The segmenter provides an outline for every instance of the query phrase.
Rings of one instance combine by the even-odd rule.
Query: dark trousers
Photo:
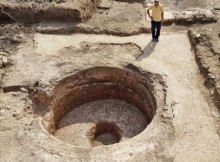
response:
[[[162,22],[151,21],[151,26],[152,34],[152,38],[155,39],[155,38],[158,39],[160,35],[161,23]]]

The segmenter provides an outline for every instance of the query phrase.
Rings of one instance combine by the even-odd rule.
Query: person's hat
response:
[[[154,0],[155,2],[159,2],[159,0]]]

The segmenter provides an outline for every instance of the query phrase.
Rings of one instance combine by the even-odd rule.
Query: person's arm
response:
[[[149,11],[151,8],[150,6],[147,10],[148,17],[152,20],[153,20],[153,16],[151,16]]]
[[[161,8],[161,22],[163,22],[164,18],[164,11],[162,6]]]
[[[162,17],[161,22],[163,22],[164,18],[164,12],[162,10],[161,15],[161,19]]]

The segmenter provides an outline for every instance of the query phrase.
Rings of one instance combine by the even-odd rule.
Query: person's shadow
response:
[[[143,50],[143,54],[136,60],[138,61],[142,61],[144,59],[149,57],[155,49],[156,46],[158,42],[154,41],[151,40]]]

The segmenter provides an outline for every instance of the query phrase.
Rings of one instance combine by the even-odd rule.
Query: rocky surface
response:
[[[135,3],[130,3],[131,1],[114,1],[110,0],[100,1],[90,1],[88,0],[71,2],[73,1],[68,0],[60,4],[46,3],[42,3],[46,5],[33,5],[36,3],[23,3],[19,4],[15,3],[4,3],[0,4],[2,11],[2,20],[4,16],[5,17],[18,22],[37,22],[31,27],[38,32],[50,34],[55,33],[65,34],[69,33],[73,33],[100,34],[127,35],[131,35],[143,33],[150,33],[150,20],[145,15],[146,13],[144,7],[150,6],[149,2],[146,6],[144,1],[132,1]],[[182,10],[171,10],[165,6],[165,18],[163,24],[166,25],[176,24],[185,25],[201,24],[215,22],[217,21],[217,17],[210,8],[185,8]]]
[[[220,45],[219,47],[220,41],[218,33],[220,32],[219,26],[212,26],[208,26],[205,28],[194,28],[189,30],[189,34],[191,38],[194,48],[196,55],[197,60],[201,70],[206,80],[205,85],[211,90],[211,94],[216,105],[219,109],[220,111]]]
[[[218,9],[220,3],[218,0],[214,0],[216,1],[213,1],[214,7],[214,11],[218,20],[215,24],[211,24],[200,26],[198,26],[190,28],[188,32],[190,40],[191,40],[192,46],[195,52],[196,59],[199,66],[201,72],[205,79],[204,83],[209,90],[212,98],[212,104],[214,104],[218,109],[220,112],[220,51],[219,53],[220,49],[219,43],[220,45],[219,32],[220,34],[219,23],[220,13]],[[220,122],[218,113],[216,113],[217,109],[212,109],[213,113],[212,112],[213,116],[218,124],[218,128],[217,130],[220,135],[220,129],[219,122]]]
[[[94,2],[86,0],[80,1],[71,1],[69,0],[64,3],[45,3],[40,4],[32,2],[18,3],[13,3],[1,2],[0,4],[1,12],[0,16],[5,16],[17,22],[26,22],[26,23],[43,21],[52,21],[54,20],[59,21],[63,21],[80,22],[85,21],[90,18],[93,14],[94,13],[96,4]]]

